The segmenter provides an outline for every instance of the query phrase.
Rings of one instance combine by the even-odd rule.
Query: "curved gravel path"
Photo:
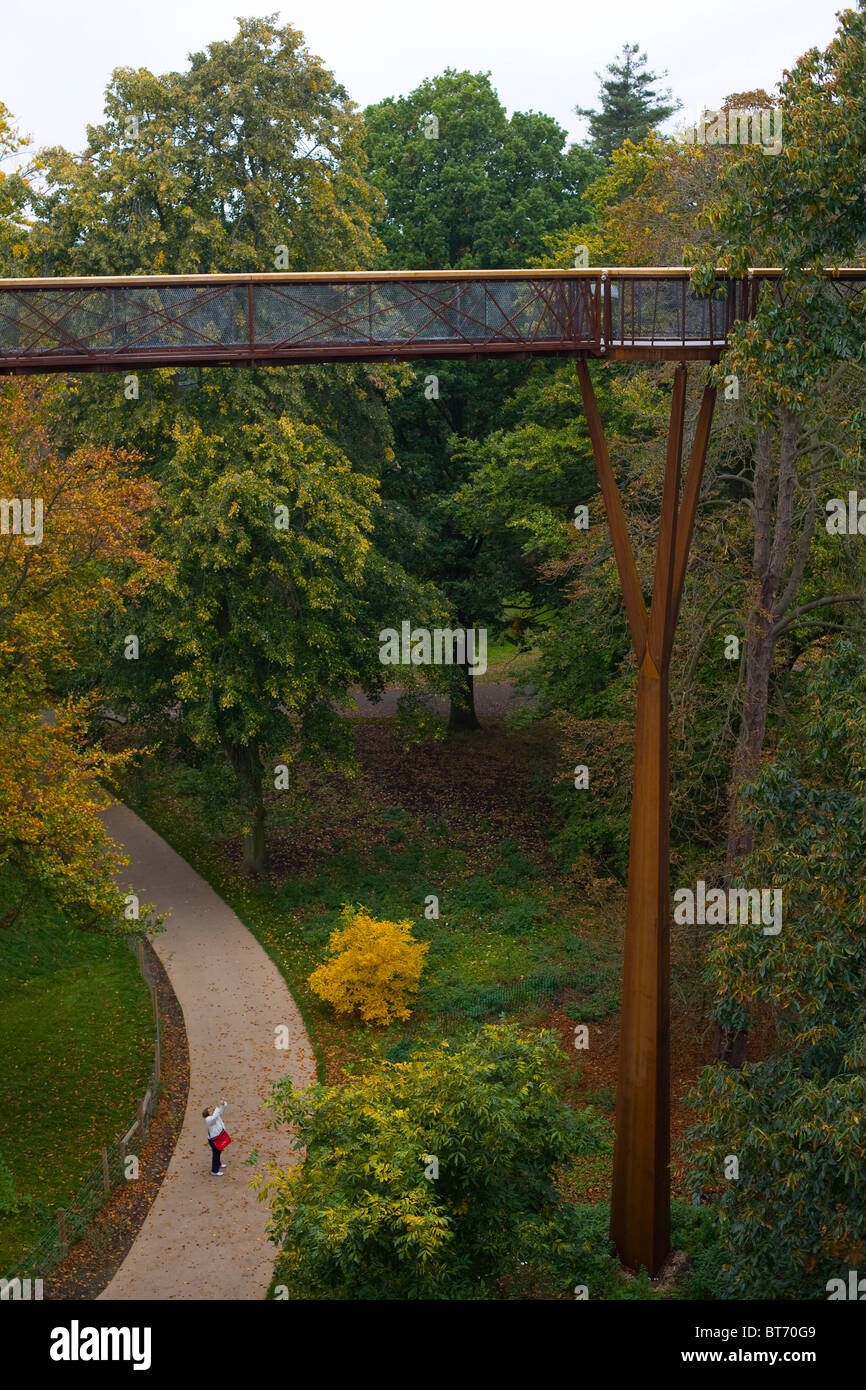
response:
[[[171,847],[127,807],[116,803],[102,814],[108,831],[131,859],[121,880],[160,912],[170,912],[164,931],[151,938],[183,1010],[189,1046],[190,1092],[183,1126],[161,1188],[134,1244],[101,1298],[112,1300],[251,1300],[263,1298],[271,1280],[276,1251],[264,1236],[269,1207],[248,1187],[255,1170],[242,1163],[252,1149],[285,1165],[291,1161],[288,1135],[267,1129],[263,1103],[271,1082],[289,1074],[296,1086],[305,1087],[316,1079],[314,1053],[298,1010],[277,967],[233,911]],[[227,1148],[226,1173],[213,1179],[202,1108],[226,1098],[225,1122],[233,1141]],[[275,1028],[288,1026],[289,1050],[275,1048]]]

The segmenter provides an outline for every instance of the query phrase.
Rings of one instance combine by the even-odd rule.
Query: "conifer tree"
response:
[[[622,147],[626,139],[638,144],[648,133],[681,108],[681,101],[672,101],[670,91],[660,93],[654,90],[654,84],[668,73],[654,74],[645,67],[647,56],[636,44],[623,44],[620,61],[613,60],[606,68],[607,77],[595,74],[601,85],[599,95],[601,110],[577,107],[575,113],[589,119],[589,146],[594,153],[608,159],[614,150]]]

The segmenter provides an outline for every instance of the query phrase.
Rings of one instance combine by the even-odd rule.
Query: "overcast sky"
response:
[[[575,140],[583,137],[586,125],[572,113],[574,105],[596,105],[596,76],[627,41],[640,43],[654,72],[668,71],[667,85],[686,103],[680,119],[703,108],[715,109],[728,93],[762,86],[771,92],[784,69],[811,45],[826,46],[834,32],[838,0],[787,0],[767,5],[750,0],[590,0],[320,0],[296,0],[279,11],[281,20],[301,29],[312,52],[320,56],[361,106],[409,90],[447,67],[489,72],[508,111],[533,109],[554,115]],[[103,91],[115,66],[145,67],[158,73],[184,69],[188,53],[235,33],[235,15],[263,15],[273,11],[273,0],[246,5],[242,0],[37,0],[26,3],[6,1],[0,43],[0,98],[36,145],[60,144],[77,151],[86,143],[86,124],[101,121]]]

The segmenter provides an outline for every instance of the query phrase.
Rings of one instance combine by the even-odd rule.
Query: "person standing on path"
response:
[[[227,1102],[222,1100],[215,1108],[211,1106],[204,1108],[203,1115],[207,1126],[208,1138],[212,1154],[212,1163],[211,1176],[221,1176],[226,1166],[222,1163],[220,1150],[215,1146],[214,1140],[226,1129],[221,1117]]]

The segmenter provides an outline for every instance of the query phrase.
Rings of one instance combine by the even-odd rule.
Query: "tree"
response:
[[[361,118],[342,87],[305,47],[300,32],[267,19],[240,19],[236,36],[191,56],[188,71],[157,76],[145,70],[116,69],[106,94],[105,121],[89,129],[87,149],[80,157],[58,148],[42,152],[44,188],[32,196],[34,219],[26,267],[34,273],[95,275],[272,271],[278,268],[303,271],[350,269],[369,264],[380,247],[371,228],[382,199],[364,175]],[[209,428],[232,411],[304,415],[328,430],[358,462],[379,458],[389,445],[383,400],[391,388],[387,367],[299,369],[199,370],[194,378],[172,371],[141,373],[141,401],[124,404],[116,380],[83,379],[73,428],[139,451],[156,474],[171,450],[172,431],[179,413]]]
[[[348,750],[347,734],[326,708],[328,696],[360,678],[381,689],[382,666],[372,666],[377,598],[403,593],[400,567],[368,554],[367,522],[375,508],[376,476],[393,456],[387,409],[400,369],[328,367],[141,372],[137,399],[128,402],[117,379],[86,378],[78,386],[67,428],[69,443],[83,436],[135,451],[161,488],[165,506],[152,522],[151,543],[166,569],[138,590],[134,627],[113,631],[112,702],[148,721],[145,733],[181,743],[187,756],[205,758],[221,748],[236,773],[247,814],[247,866],[260,866],[264,857],[265,749],[270,737],[307,748]],[[32,265],[44,257],[55,271],[98,274],[274,270],[280,246],[289,270],[354,268],[370,262],[378,246],[371,224],[381,199],[364,175],[361,118],[346,93],[290,26],[277,27],[273,19],[241,19],[236,36],[191,56],[188,71],[157,76],[144,70],[117,70],[107,91],[105,121],[89,131],[87,152],[79,159],[57,149],[44,155],[46,189],[34,198]],[[290,477],[295,490],[286,532],[273,530],[276,479]],[[337,588],[357,560],[364,570],[353,575],[359,607],[341,608]],[[201,534],[190,546],[202,564],[185,562],[168,530],[183,518],[176,534]],[[123,656],[123,637],[130,632],[146,638],[138,666]],[[283,592],[291,574],[285,558],[293,540],[299,594]],[[210,646],[202,657],[197,648],[196,623]],[[198,605],[194,614],[183,613],[181,595]],[[372,615],[366,627],[350,630],[361,614]],[[314,514],[316,545],[304,529]],[[327,574],[340,575],[326,600]],[[247,551],[253,558],[252,577],[243,570]],[[322,564],[320,577],[309,568],[316,555]],[[220,538],[216,553],[207,552],[213,534]],[[180,700],[184,719],[170,719]],[[295,670],[299,686],[286,685]]]
[[[379,560],[369,541],[377,498],[376,480],[355,472],[343,454],[315,427],[283,417],[264,420],[226,419],[218,433],[187,424],[177,426],[174,454],[166,467],[160,512],[151,543],[161,568],[141,578],[122,630],[115,628],[111,664],[107,673],[115,704],[134,719],[169,724],[171,711],[181,709],[183,730],[203,755],[219,751],[227,758],[237,778],[245,811],[244,866],[258,873],[265,864],[265,785],[292,792],[291,765],[304,758],[347,758],[352,730],[330,703],[355,684],[382,689],[377,637],[385,600],[401,592],[402,571]]]
[[[27,258],[39,265],[46,256],[53,274],[123,274],[274,270],[278,246],[286,247],[287,269],[348,269],[364,264],[376,247],[370,224],[378,206],[377,195],[363,176],[362,123],[343,87],[303,45],[303,35],[289,25],[278,27],[272,18],[240,18],[236,36],[192,55],[188,71],[157,76],[144,69],[116,69],[106,92],[104,124],[88,128],[88,148],[79,158],[60,148],[43,151],[45,190],[32,194],[36,220]]]
[[[670,92],[656,93],[654,86],[666,73],[655,75],[643,66],[647,60],[646,52],[640,52],[637,44],[623,44],[620,62],[612,61],[605,70],[608,76],[595,75],[600,83],[600,110],[576,107],[575,113],[590,120],[590,149],[598,156],[608,158],[629,139],[637,145],[652,130],[681,108],[682,104],[679,100],[672,102]]]
[[[123,917],[124,901],[112,878],[124,861],[107,835],[98,814],[106,801],[96,779],[114,776],[129,758],[88,746],[86,721],[99,697],[89,688],[77,699],[56,699],[57,687],[82,658],[93,625],[101,625],[110,612],[124,609],[127,564],[139,565],[144,573],[152,565],[140,542],[145,518],[156,497],[152,483],[136,478],[130,459],[86,444],[68,454],[58,446],[56,424],[65,411],[67,393],[62,384],[12,380],[0,387],[0,495],[4,500],[4,532],[0,549],[0,862],[10,869],[22,895],[42,890],[78,925],[106,930],[132,929]],[[9,909],[1,925],[11,926],[23,906],[21,900]],[[56,707],[56,721],[47,720],[43,711]],[[17,529],[15,506],[21,506],[21,527]]]
[[[567,267],[573,265],[575,246],[586,245],[591,265],[662,266],[683,264],[687,250],[693,256],[695,247],[712,242],[713,233],[702,220],[702,209],[718,193],[719,178],[731,156],[726,147],[698,143],[690,144],[652,131],[638,143],[626,138],[584,192],[578,221],[564,231],[546,237],[543,264]]]
[[[26,172],[16,171],[10,175],[0,168],[0,272],[4,277],[20,273],[19,268],[27,253],[28,228],[25,210],[31,194]],[[30,142],[14,127],[10,111],[0,101],[0,164],[27,146]]]
[[[14,889],[14,901],[0,917],[0,928],[12,928],[28,900],[41,893],[79,928],[107,932],[153,930],[156,922],[142,906],[130,921],[125,916],[127,901],[113,879],[128,862],[107,835],[99,815],[107,802],[98,780],[115,776],[128,758],[91,747],[87,738],[87,722],[92,705],[71,701],[60,708],[54,721],[48,724],[40,711],[4,708],[0,712],[0,864]]]
[[[741,278],[753,264],[779,264],[785,272],[778,290],[767,289],[754,319],[738,325],[723,371],[746,376],[759,429],[751,487],[755,524],[751,602],[746,620],[747,650],[745,691],[730,793],[728,856],[731,865],[750,848],[750,835],[739,819],[739,790],[757,772],[764,742],[773,662],[779,636],[823,608],[830,621],[845,622],[845,604],[862,604],[862,592],[825,592],[802,604],[795,604],[816,526],[815,479],[828,454],[858,452],[863,423],[862,412],[850,412],[843,424],[850,427],[847,449],[814,428],[815,405],[839,381],[840,365],[862,363],[866,348],[866,328],[862,298],[826,284],[823,267],[855,262],[866,248],[866,112],[861,96],[866,74],[866,11],[841,12],[838,33],[826,50],[810,49],[793,67],[780,86],[784,130],[781,156],[772,157],[749,145],[727,168],[718,198],[706,210],[716,241],[695,257],[694,288],[708,293],[718,264]]]
[[[607,1146],[607,1126],[589,1109],[574,1113],[560,1097],[563,1056],[552,1032],[522,1034],[515,1025],[486,1026],[459,1047],[444,1042],[423,1047],[406,1063],[383,1062],[338,1086],[315,1086],[299,1093],[288,1080],[274,1085],[270,1105],[278,1122],[292,1125],[294,1150],[305,1153],[304,1163],[283,1170],[273,1167],[260,1195],[272,1195],[271,1238],[285,1244],[279,1275],[296,1299],[496,1298],[499,1278],[516,1270],[521,1257],[538,1249],[537,1229],[548,1225],[561,1202],[554,1186],[555,1166],[571,1154],[599,1152]]]
[[[382,476],[383,509],[376,543],[387,556],[405,561],[420,580],[439,589],[443,596],[443,615],[448,623],[462,627],[500,627],[505,595],[512,596],[517,578],[514,570],[503,576],[492,553],[485,547],[483,531],[468,525],[457,497],[469,474],[465,450],[495,427],[510,386],[526,375],[526,364],[473,364],[432,362],[413,372],[415,386],[393,399],[390,414],[394,429],[395,460]],[[468,663],[455,669],[450,685],[450,731],[478,729],[475,712],[473,675]],[[429,399],[423,380],[433,372],[439,395]]]
[[[732,1297],[825,1299],[828,1278],[845,1276],[866,1258],[862,1217],[865,1199],[862,1118],[866,1092],[866,1015],[862,984],[866,960],[863,926],[866,899],[860,867],[866,857],[866,659],[853,643],[841,638],[812,670],[798,715],[781,740],[778,754],[743,791],[744,815],[755,842],[742,870],[744,883],[772,885],[783,894],[782,932],[765,936],[759,927],[737,923],[717,931],[706,970],[718,1021],[731,1034],[745,1030],[757,1007],[773,1014],[778,1042],[770,1057],[734,1072],[718,1065],[705,1069],[691,1100],[704,1114],[692,1134],[695,1185],[718,1194],[722,1241],[726,1253],[725,1290]],[[737,1180],[723,1181],[726,1154],[738,1157]]]
[[[864,574],[853,547],[836,544],[834,554],[822,541],[823,499],[857,484],[862,473],[861,453],[863,368],[859,361],[857,304],[817,289],[814,280],[783,317],[737,328],[751,352],[734,348],[718,371],[719,386],[736,376],[740,404],[719,401],[692,567],[695,582],[687,589],[678,648],[684,659],[671,694],[686,753],[675,780],[682,814],[702,783],[700,817],[692,816],[700,838],[716,827],[707,797],[724,767],[729,865],[747,848],[748,835],[738,823],[734,786],[758,766],[772,711],[772,697],[805,643],[821,633],[854,622]],[[568,265],[574,244],[587,243],[594,263],[662,264],[693,260],[701,266],[700,289],[712,288],[715,266],[738,252],[735,275],[751,264],[789,264],[784,294],[794,293],[794,267],[805,264],[804,236],[832,241],[820,263],[855,259],[863,207],[857,161],[847,153],[860,147],[856,104],[858,45],[852,41],[838,83],[843,124],[838,151],[814,148],[822,122],[832,122],[822,85],[839,58],[822,59],[802,91],[809,118],[800,109],[800,76],[795,106],[782,112],[792,152],[776,160],[755,148],[731,149],[650,135],[639,146],[626,141],[584,196],[588,218],[548,241],[552,260]],[[710,676],[709,643],[727,630],[746,631],[743,698]],[[843,190],[833,231],[815,231],[811,214],[799,217],[808,187],[822,179]],[[753,110],[773,104],[765,90],[727,95],[721,109]],[[799,375],[809,359],[824,372],[785,397],[783,374]],[[694,736],[703,723],[708,739],[705,753],[696,748]],[[700,699],[713,723],[696,710],[695,678],[701,683]],[[720,231],[730,225],[735,235],[726,245]],[[781,410],[785,403],[792,412],[783,428]],[[654,464],[649,459],[645,486],[650,486]],[[777,379],[780,390],[773,396],[768,384]]]
[[[447,70],[404,97],[387,99],[365,110],[369,176],[385,195],[385,213],[377,225],[391,268],[492,268],[525,265],[542,251],[545,235],[568,226],[578,211],[580,194],[600,164],[587,151],[565,147],[565,133],[551,118],[532,112],[507,115],[487,75]],[[461,444],[481,440],[500,423],[504,400],[529,373],[525,363],[427,363],[413,370],[413,386],[392,404],[397,464],[383,476],[383,499],[387,503],[389,531],[376,540],[391,556],[410,539],[415,573],[444,590],[452,621],[463,627],[500,625],[504,601],[520,592],[521,560],[503,571],[502,554],[488,555],[484,534],[476,525],[467,530],[457,497],[468,475]],[[466,665],[454,675],[449,723],[452,730],[477,728],[472,673]],[[432,375],[436,380],[435,396],[426,388]]]
[[[598,485],[573,370],[550,362],[537,364],[503,406],[499,425],[480,440],[469,439],[456,448],[456,457],[466,468],[465,479],[454,494],[453,507],[462,533],[477,544],[477,557],[469,580],[474,583],[476,611],[485,596],[492,619],[500,625],[503,599],[507,599],[521,643],[537,642],[559,620],[568,621],[562,611],[567,602],[565,587],[552,566],[570,552],[567,534],[577,505],[589,503]]]
[[[578,208],[580,194],[599,167],[590,154],[576,146],[565,149],[566,133],[553,118],[534,112],[507,114],[487,75],[448,70],[424,82],[406,97],[389,98],[365,109],[364,148],[369,160],[368,176],[384,196],[384,208],[375,225],[387,251],[386,266],[397,269],[463,269],[523,266],[542,250],[543,236],[569,224]]]

